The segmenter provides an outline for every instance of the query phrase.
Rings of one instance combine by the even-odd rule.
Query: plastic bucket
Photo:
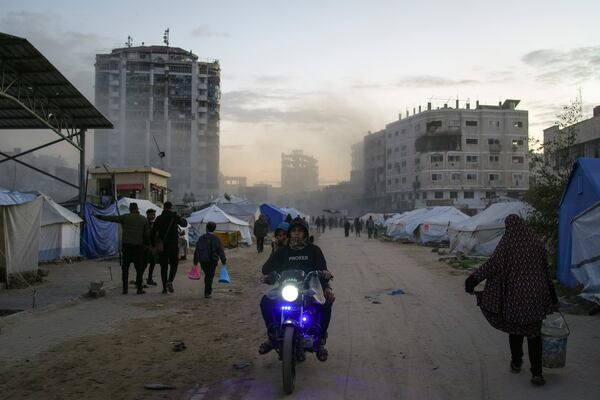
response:
[[[542,330],[542,353],[543,367],[548,368],[560,368],[564,367],[566,363],[567,345],[567,341],[570,331],[562,313],[557,315],[555,314],[549,316],[543,321]]]

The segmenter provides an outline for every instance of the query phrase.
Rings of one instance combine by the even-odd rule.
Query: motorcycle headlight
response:
[[[284,286],[281,293],[284,300],[291,302],[295,301],[298,298],[299,292],[298,288],[294,285],[289,284]]]

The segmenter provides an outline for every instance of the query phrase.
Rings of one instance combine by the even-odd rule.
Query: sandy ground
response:
[[[508,372],[509,354],[507,337],[489,326],[475,305],[475,299],[465,294],[463,288],[465,274],[437,261],[437,256],[427,248],[343,237],[343,230],[333,230],[318,239],[335,276],[334,286],[337,296],[328,344],[330,359],[322,364],[312,357],[299,366],[295,393],[287,398],[311,399],[532,399],[597,398],[600,388],[597,378],[600,368],[600,317],[568,316],[572,334],[569,340],[567,367],[559,370],[545,370],[548,385],[539,389],[530,385],[527,360],[520,375]],[[255,352],[264,335],[258,304],[263,288],[258,282],[259,269],[268,254],[257,255],[252,249],[239,249],[228,253],[232,285],[218,285],[212,300],[202,299],[202,284],[188,280],[189,263],[181,266],[173,295],[163,295],[154,287],[144,296],[123,296],[112,290],[105,299],[80,301],[44,312],[22,313],[0,320],[0,398],[21,399],[268,399],[284,397],[281,386],[281,367],[274,353],[259,357]],[[144,383],[172,384],[178,389],[162,392],[147,391],[143,387]],[[188,348],[182,352],[172,352],[170,340],[183,340]],[[251,361],[251,366],[238,370],[232,366],[239,361]],[[391,297],[387,292],[402,288],[407,294]]]

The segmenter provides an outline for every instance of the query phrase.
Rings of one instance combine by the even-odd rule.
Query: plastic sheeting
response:
[[[249,203],[243,203],[223,202],[217,204],[219,208],[228,214],[242,220],[246,222],[252,227],[258,216],[258,205]]]
[[[268,203],[264,203],[260,205],[260,213],[265,216],[269,225],[270,230],[274,231],[279,224],[284,221],[287,215],[282,209],[272,204]]]
[[[218,231],[232,232],[239,231],[241,235],[243,243],[250,245],[252,244],[252,236],[250,232],[250,228],[248,223],[235,217],[229,215],[222,210],[216,205],[212,205],[204,209],[193,213],[186,219],[191,227],[190,232],[190,239],[194,242],[204,233],[206,232],[206,224],[209,222],[214,222],[217,226]]]
[[[50,197],[42,194],[43,200],[42,217],[39,248],[39,261],[50,261],[60,259],[64,257],[76,257],[80,256],[80,225],[83,220],[79,216],[58,204],[53,201]]]
[[[594,158],[579,158],[574,165],[569,180],[562,197],[559,208],[558,246],[557,269],[557,278],[561,283],[570,287],[576,287],[577,281],[571,270],[571,252],[572,248],[571,237],[571,225],[573,218],[592,206],[600,200],[600,159]]]
[[[39,240],[42,212],[43,198],[35,195],[27,195],[16,192],[3,191],[1,201],[9,204],[0,204],[0,267],[6,268],[6,274],[11,274],[37,270],[39,253],[30,249],[39,249]]]
[[[406,212],[396,217],[393,217],[387,224],[386,235],[395,239],[414,239],[413,235],[420,222],[422,217],[428,213],[430,209],[422,208]]]
[[[101,221],[93,216],[93,212],[99,215],[117,215],[116,209],[116,205],[112,204],[108,207],[103,209],[99,208],[88,202],[86,202],[84,210],[84,217],[85,221],[83,235],[81,245],[81,249],[85,256],[91,259],[109,256],[117,254],[119,250],[119,224],[112,223],[107,221]]]
[[[157,205],[148,200],[131,198],[124,197],[119,199],[117,203],[119,208],[120,215],[124,215],[129,213],[129,205],[132,203],[137,203],[139,211],[141,215],[146,216],[146,212],[150,209],[155,209],[157,218],[162,213],[163,209]]]
[[[573,275],[584,287],[580,295],[582,297],[600,304],[600,247],[598,246],[600,239],[600,201],[593,206],[576,217],[572,223],[572,242],[571,265],[571,271]]]
[[[419,226],[419,241],[422,243],[436,243],[449,241],[448,230],[450,224],[461,222],[468,220],[470,217],[454,207],[436,207],[438,209],[424,216]]]
[[[505,226],[504,222],[506,217],[511,214],[517,214],[524,218],[527,218],[531,210],[530,206],[524,202],[516,201],[514,202],[506,202],[493,204],[482,212],[471,218],[462,222],[452,223],[448,230],[450,242],[450,250],[453,252],[460,252],[466,254],[470,254],[488,256],[492,254],[504,233]]]

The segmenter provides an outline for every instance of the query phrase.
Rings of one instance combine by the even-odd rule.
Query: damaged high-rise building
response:
[[[184,195],[192,193],[197,200],[210,200],[218,194],[220,101],[220,66],[217,60],[200,60],[197,55],[180,48],[164,46],[139,46],[114,49],[108,54],[96,54],[95,102],[97,107],[114,123],[114,130],[103,132],[94,136],[94,164],[99,165],[105,163],[115,166],[150,166],[164,169],[172,174],[169,184],[169,198],[180,202]]]

